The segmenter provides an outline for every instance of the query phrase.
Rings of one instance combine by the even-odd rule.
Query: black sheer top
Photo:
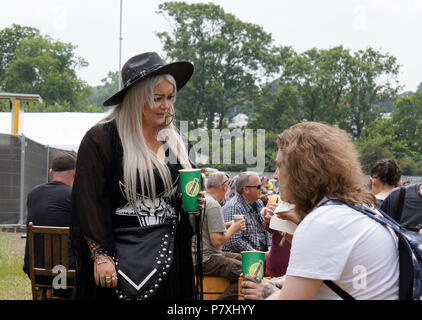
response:
[[[163,183],[157,169],[153,169],[156,186],[156,196],[155,201],[147,197],[143,201],[138,187],[138,200],[136,204],[136,210],[128,204],[124,190],[123,177],[123,149],[117,129],[114,121],[94,126],[86,133],[79,147],[75,179],[72,194],[72,209],[70,233],[73,248],[78,259],[78,264],[76,280],[76,298],[84,299],[107,297],[112,299],[111,289],[96,287],[93,277],[93,266],[90,258],[91,252],[87,245],[87,240],[94,243],[112,257],[114,251],[113,242],[113,229],[117,228],[148,225],[161,222],[168,217],[177,215],[178,219],[175,244],[175,251],[179,252],[179,258],[175,258],[174,264],[183,264],[183,269],[176,265],[175,277],[187,281],[187,285],[174,283],[169,286],[179,285],[184,286],[184,292],[168,292],[163,296],[177,294],[179,298],[193,299],[191,240],[193,232],[191,217],[183,213],[180,201],[177,196],[178,172],[182,167],[179,163],[168,165],[172,178],[173,190],[170,194],[165,194]],[[166,157],[172,151],[167,150]],[[173,281],[170,275],[169,282]]]

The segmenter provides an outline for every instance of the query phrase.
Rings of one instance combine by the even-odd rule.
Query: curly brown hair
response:
[[[280,176],[279,181],[281,198],[286,201],[295,204],[297,213],[302,220],[324,197],[340,199],[350,205],[356,204],[372,206],[376,206],[376,200],[373,194],[365,188],[363,173],[358,158],[357,150],[345,131],[332,126],[316,122],[305,122],[293,126],[283,131],[278,137],[277,142],[282,161],[277,164]]]

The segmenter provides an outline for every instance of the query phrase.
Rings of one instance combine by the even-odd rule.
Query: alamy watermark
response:
[[[247,168],[247,171],[263,172],[265,168],[265,129],[213,129],[209,131],[200,128],[189,130],[189,126],[187,121],[180,121],[179,131],[181,135],[188,138],[184,145],[188,150],[188,140],[192,147],[189,153],[189,158],[197,160],[195,162],[205,165],[216,165],[223,164],[227,165],[234,164],[246,164],[251,166]],[[158,133],[158,138],[164,142],[170,134],[169,129],[163,129]],[[177,159],[170,156],[166,158],[167,163],[173,164],[177,163]]]
[[[53,274],[58,274],[53,278],[52,285],[54,289],[67,289],[67,271],[65,266],[61,265],[56,265],[52,270]]]

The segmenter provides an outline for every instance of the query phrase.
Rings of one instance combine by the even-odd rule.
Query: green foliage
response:
[[[404,97],[396,102],[396,111],[392,115],[392,124],[394,127],[395,135],[395,139],[399,141],[406,141],[409,149],[415,153],[422,154],[421,136],[422,132],[422,94],[417,93],[410,97]]]
[[[422,94],[416,93],[411,96],[405,96],[395,102],[395,109],[392,113],[390,118],[373,122],[364,128],[358,144],[361,157],[362,164],[366,171],[378,160],[384,157],[398,159],[402,171],[404,175],[422,175],[422,149],[420,145],[420,134],[422,127]]]
[[[119,79],[119,72],[117,71],[113,72],[109,71],[106,78],[104,78],[100,81],[104,84],[92,88],[92,92],[87,99],[88,104],[94,105],[98,107],[98,108],[102,108],[102,103],[107,99],[117,92],[119,87],[118,83]]]
[[[393,154],[385,147],[383,140],[379,139],[372,139],[357,143],[357,147],[359,152],[360,161],[362,166],[363,171],[367,174],[369,174],[372,167],[378,160],[386,158],[393,158]]]
[[[2,84],[4,80],[5,76],[5,71],[10,64],[12,63],[16,56],[15,52],[21,44],[22,41],[35,38],[40,36],[39,30],[35,28],[17,25],[13,24],[11,28],[6,28],[0,31],[0,89],[2,89]]]
[[[54,40],[48,36],[40,36],[38,29],[13,25],[12,28],[6,28],[0,31],[0,46],[3,50],[0,57],[0,88],[7,92],[40,94],[44,101],[43,106],[33,107],[38,110],[47,111],[51,109],[57,110],[56,104],[67,110],[67,105],[71,106],[69,111],[75,111],[83,105],[91,91],[86,82],[79,79],[76,74],[76,70],[89,64],[80,57],[75,56],[75,45]]]
[[[273,46],[272,35],[267,33],[259,26],[241,21],[231,14],[225,13],[220,6],[212,4],[187,4],[183,2],[167,2],[160,5],[158,13],[165,15],[171,23],[172,32],[156,33],[164,45],[164,50],[169,60],[187,60],[192,62],[196,68],[191,80],[178,97],[176,112],[176,117],[186,120],[196,128],[202,126],[211,129],[216,115],[220,120],[219,128],[222,128],[225,120],[231,109],[243,105],[251,105],[258,92],[257,83],[264,81],[271,75],[279,71],[280,61],[288,50]]]
[[[417,176],[422,175],[422,170],[421,163],[418,164],[414,159],[407,157],[399,159],[398,158],[398,162],[403,175],[413,176]]]

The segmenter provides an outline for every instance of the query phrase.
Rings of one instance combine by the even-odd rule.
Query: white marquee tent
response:
[[[29,113],[24,113],[23,128],[22,133],[28,138],[42,144],[61,149],[77,151],[80,143],[86,132],[100,120],[106,116],[106,113],[75,113],[71,112],[57,113]],[[11,134],[11,112],[0,112],[0,133]]]

